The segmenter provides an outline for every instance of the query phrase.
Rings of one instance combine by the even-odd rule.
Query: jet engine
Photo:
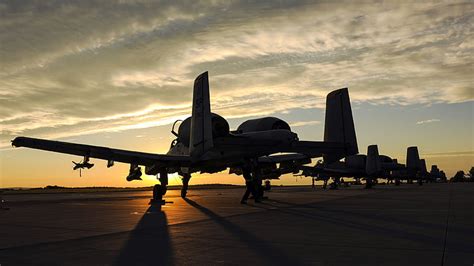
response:
[[[228,122],[224,118],[217,114],[211,112],[212,116],[211,120],[212,124],[212,132],[213,138],[223,137],[229,134],[230,128]],[[187,117],[179,126],[177,136],[179,142],[183,143],[185,146],[189,146],[190,135],[191,129],[191,117]]]
[[[274,117],[263,117],[265,118],[254,119],[248,120],[242,123],[238,128],[235,133],[243,133],[260,131],[264,131],[282,129],[286,130],[291,131],[291,129],[289,125],[284,121],[278,118]]]
[[[397,159],[392,159],[391,157],[384,155],[380,155],[379,157],[381,161],[383,170],[388,171],[394,171],[399,169],[400,167],[400,165],[398,163]]]

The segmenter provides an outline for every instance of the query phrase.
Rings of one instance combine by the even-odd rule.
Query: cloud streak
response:
[[[291,128],[292,127],[296,127],[307,126],[318,125],[322,123],[319,121],[297,121],[295,122],[290,123]]]
[[[416,122],[417,126],[418,125],[433,123],[442,121],[439,119],[427,119],[429,120],[424,120]]]
[[[473,54],[474,3],[466,2],[421,3],[398,5],[369,3],[353,5],[345,3],[308,3],[303,1],[275,4],[271,2],[196,2],[189,4],[143,0],[139,1],[107,1],[96,3],[85,1],[9,1],[0,4],[0,57],[2,61],[0,72],[0,121],[2,128],[1,146],[15,135],[32,135],[38,137],[64,137],[86,133],[149,127],[169,123],[189,113],[193,78],[200,73],[209,69],[213,110],[227,117],[239,118],[283,112],[295,108],[323,108],[326,92],[342,87],[349,87],[352,101],[397,105],[468,102],[474,99],[472,84]]]

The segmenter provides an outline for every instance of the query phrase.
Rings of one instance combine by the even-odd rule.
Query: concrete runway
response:
[[[358,186],[336,190],[326,190],[297,187],[289,188],[275,188],[267,194],[270,198],[262,203],[238,204],[244,189],[217,189],[189,191],[187,200],[180,199],[178,190],[168,192],[166,200],[172,202],[160,207],[147,205],[152,192],[127,192],[18,195],[5,196],[11,210],[0,210],[0,266],[37,264],[48,265],[182,265],[186,264],[279,265],[311,264],[316,265],[444,265],[474,265],[474,183],[457,184],[436,184],[391,186],[380,185],[370,191]]]

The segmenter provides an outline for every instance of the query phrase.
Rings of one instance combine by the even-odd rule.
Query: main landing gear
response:
[[[328,181],[327,177],[325,180],[324,178],[323,186],[322,187],[324,190],[327,189]]]
[[[164,202],[163,197],[165,195],[167,191],[168,179],[168,174],[166,170],[166,169],[159,173],[159,177],[158,178],[161,184],[156,184],[153,189],[153,197],[150,203],[165,204],[165,200]]]
[[[160,182],[160,184],[156,184],[153,188],[153,197],[150,202],[151,203],[161,204],[165,204],[165,200],[163,200],[163,196],[165,195],[167,191],[168,179],[168,174],[166,170],[164,170],[160,172],[158,177],[157,177]],[[181,191],[181,196],[182,198],[186,198],[188,187],[189,181],[191,177],[191,174],[182,174],[182,178],[183,184]]]
[[[335,190],[338,189],[340,183],[340,179],[339,177],[335,177],[333,180],[333,182],[329,185],[329,189],[331,190]]]
[[[401,183],[400,179],[396,178],[398,179],[395,179],[395,186],[399,186]]]
[[[191,177],[191,174],[183,174],[182,177],[182,181],[183,183],[181,191],[181,196],[183,199],[186,198],[188,187],[189,182]]]
[[[417,180],[418,185],[421,186],[423,185],[423,182],[421,178]]]

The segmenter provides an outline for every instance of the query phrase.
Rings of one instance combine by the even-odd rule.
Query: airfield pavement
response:
[[[336,190],[325,190],[302,187],[275,187],[268,193],[269,199],[261,203],[238,204],[244,188],[226,189],[190,190],[188,200],[179,198],[179,190],[169,190],[165,200],[171,202],[163,206],[148,205],[151,192],[122,192],[4,195],[10,210],[0,210],[0,265],[173,265],[213,265],[217,264],[252,265],[444,265],[474,265],[474,183],[446,184],[402,185],[398,187],[391,185],[380,185],[371,190],[365,190],[360,185]]]

